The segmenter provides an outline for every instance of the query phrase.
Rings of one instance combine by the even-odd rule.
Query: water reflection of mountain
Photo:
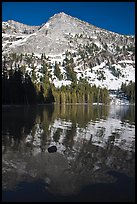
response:
[[[106,182],[112,182],[116,179],[111,175],[107,174],[108,170],[112,170],[127,174],[129,176],[134,177],[135,172],[135,157],[134,153],[135,149],[134,145],[135,139],[135,126],[129,122],[132,121],[130,112],[132,107],[127,106],[119,111],[113,107],[105,106],[95,106],[67,105],[65,106],[59,106],[33,107],[25,109],[22,107],[7,109],[3,109],[2,120],[2,148],[3,152],[2,161],[2,180],[3,188],[10,189],[14,188],[19,182],[24,181],[30,182],[41,179],[45,182],[45,188],[54,193],[65,194],[70,194],[79,191],[81,187],[91,183]],[[52,154],[48,153],[47,148],[54,143],[57,147],[57,152]],[[126,113],[130,115],[129,118]]]
[[[111,109],[109,113],[110,117],[114,117],[114,118],[116,117],[123,122],[124,122],[128,123],[132,125],[133,124],[135,124],[135,106],[133,105],[129,106],[123,105],[117,106],[113,105],[112,104]]]

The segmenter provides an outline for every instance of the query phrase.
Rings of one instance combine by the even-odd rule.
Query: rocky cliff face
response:
[[[6,23],[7,22],[3,23],[3,32],[7,34],[14,34],[16,35],[21,34],[25,34],[27,35],[24,41],[20,41],[15,47],[14,43],[9,46],[9,51],[20,52],[30,52],[52,54],[57,54],[62,53],[69,49],[70,50],[78,50],[78,48],[88,45],[96,44],[99,50],[107,50],[109,54],[116,54],[116,49],[115,51],[116,46],[122,47],[125,46],[134,46],[134,42],[135,40],[133,36],[125,36],[99,28],[95,26],[68,15],[64,13],[59,13],[50,18],[48,22],[41,26],[29,26],[10,20]],[[108,48],[109,49],[105,49],[107,44]]]
[[[29,26],[19,22],[17,22],[13,20],[8,20],[7,22],[3,22],[2,25],[2,32],[8,34],[31,34],[37,31],[40,27],[41,26]]]

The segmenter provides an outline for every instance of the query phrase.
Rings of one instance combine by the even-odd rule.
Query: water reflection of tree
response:
[[[31,131],[35,121],[36,114],[35,107],[28,108],[26,107],[19,107],[15,108],[4,108],[2,114],[2,128],[3,134],[4,134],[2,138],[3,140],[3,144],[7,145],[7,139],[9,142],[10,140],[9,145],[13,145],[13,147],[18,148],[19,148],[20,142],[20,141],[25,139],[26,137]],[[12,143],[14,142],[14,146]]]
[[[77,124],[73,123],[71,129],[68,129],[66,132],[65,138],[64,138],[63,142],[66,147],[68,147],[72,148],[74,143],[74,140],[73,140],[75,136],[76,132],[76,125]]]
[[[77,123],[79,127],[84,128],[87,126],[87,125],[91,120],[94,121],[102,119],[106,120],[108,116],[109,110],[109,106],[101,106],[83,105],[67,105],[63,106],[63,105],[61,106],[56,106],[58,114],[58,115],[61,119],[65,119],[67,121],[72,121],[72,123]]]
[[[122,122],[126,122],[125,121],[132,125],[133,124],[135,124],[135,106],[133,105],[134,106],[129,106],[129,108],[124,112],[123,110],[123,116],[122,114],[121,120]]]
[[[44,131],[45,132],[41,135],[44,137],[40,138],[43,140],[42,144],[50,143],[50,142],[52,139],[51,137],[50,139],[51,130],[49,129],[49,125],[53,124],[56,118],[57,119],[61,119],[66,121],[70,121],[72,122],[72,126],[71,129],[66,130],[66,134],[63,142],[66,147],[68,146],[72,146],[73,144],[73,139],[75,135],[76,131],[76,127],[77,125],[82,128],[85,128],[90,121],[92,120],[96,121],[98,117],[98,120],[102,118],[105,119],[107,119],[109,109],[108,106],[97,106],[97,107],[86,105],[74,105],[70,104],[72,105],[55,105],[54,108],[51,106],[47,106],[47,108],[41,108],[41,115],[40,119],[38,114],[36,122],[36,124],[39,120],[41,124],[41,127]],[[57,127],[57,129],[53,136],[53,141],[58,142],[62,131],[61,131],[60,127],[59,130]]]
[[[50,142],[50,132],[49,128],[50,124],[52,124],[54,121],[56,116],[55,115],[54,106],[52,105],[49,105],[45,106],[39,106],[37,110],[37,114],[35,122],[36,125],[38,124],[40,129],[42,130],[42,132],[40,136],[41,144],[41,148],[43,149],[45,145],[49,142]],[[36,126],[34,126],[33,128],[34,132],[34,136],[35,135],[37,130]]]
[[[32,140],[28,143],[26,144],[33,146],[32,144],[35,138],[38,126],[42,131],[42,132],[40,136],[41,147],[43,147],[48,144],[53,140],[56,142],[59,140],[61,132],[62,131],[57,129],[52,139],[51,136],[51,130],[49,127],[54,123],[55,119],[59,119],[72,122],[72,126],[71,129],[66,131],[66,135],[64,140],[64,144],[67,146],[72,146],[73,144],[73,139],[75,135],[76,131],[76,126],[80,127],[81,128],[85,128],[87,125],[91,120],[96,121],[98,117],[98,120],[102,118],[106,119],[108,115],[108,106],[101,106],[79,105],[48,105],[44,106],[34,106],[5,109],[3,111],[2,124],[3,122],[2,129],[4,134],[9,133],[9,137],[7,142],[6,136],[3,136],[3,145],[5,146],[8,141],[11,141],[13,137],[15,148],[20,147],[20,144],[21,140],[24,144],[26,137],[30,134],[31,134]],[[7,143],[10,145],[11,143],[12,142]]]
[[[58,128],[54,134],[53,136],[53,140],[56,142],[58,142],[59,141],[62,130],[63,129]]]

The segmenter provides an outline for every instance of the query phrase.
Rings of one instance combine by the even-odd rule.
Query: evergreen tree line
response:
[[[64,67],[66,71],[67,80],[71,80],[72,83],[71,86],[63,86],[59,89],[55,87],[53,83],[49,81],[50,75],[49,69],[49,65],[42,59],[46,57],[42,54],[41,61],[41,73],[44,75],[40,77],[40,82],[37,78],[35,70],[34,61],[32,64],[33,58],[33,52],[30,57],[26,54],[25,56],[21,55],[20,56],[12,53],[9,58],[4,58],[2,66],[2,104],[25,104],[50,103],[55,102],[59,104],[66,103],[95,103],[93,102],[102,103],[108,103],[108,97],[109,95],[107,89],[97,88],[95,85],[91,87],[91,86],[85,79],[81,79],[78,83],[77,79],[76,74],[73,69],[75,65],[72,57],[68,58],[66,57],[64,61]],[[21,60],[27,60],[27,62],[32,69],[32,73],[31,76],[27,73],[25,65],[16,65],[16,63]],[[54,72],[55,76],[61,80],[63,77],[59,68],[59,64],[55,63],[55,67]]]
[[[126,83],[122,83],[121,88],[122,91],[127,95],[129,102],[134,103],[135,103],[135,82],[130,81],[130,82],[127,86]]]
[[[31,79],[31,77],[26,73],[24,76],[23,73],[20,69],[18,70],[12,71],[9,75],[5,75],[5,73],[2,77],[2,103],[5,104],[23,104],[30,105],[28,104],[46,103],[50,103],[55,102],[60,104],[65,103],[94,103],[94,102],[107,104],[108,102],[108,93],[107,89],[105,89],[97,88],[95,85],[91,87],[91,85],[85,80],[80,80],[77,85],[77,83],[73,83],[69,86],[63,86],[59,89],[58,89],[52,84],[47,80],[46,84],[45,81],[41,82],[38,84],[34,84]]]
[[[61,103],[59,104],[66,103],[102,103],[107,104],[109,100],[109,94],[107,89],[105,88],[99,88],[94,85],[95,86],[91,86],[86,80],[81,80],[76,84],[77,83],[73,83],[69,86],[63,86],[59,89],[52,88],[53,92],[52,92],[56,103]]]
[[[4,75],[2,78],[2,103],[5,104],[29,104],[29,103],[33,104],[36,98],[36,92],[34,86],[31,81],[30,77],[26,74],[24,79],[22,76],[22,74],[20,70],[18,71],[16,71],[8,76]]]

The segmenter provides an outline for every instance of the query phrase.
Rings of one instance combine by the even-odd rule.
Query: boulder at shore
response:
[[[48,152],[51,153],[53,153],[57,151],[57,147],[53,145],[54,146],[50,146],[48,149]]]

